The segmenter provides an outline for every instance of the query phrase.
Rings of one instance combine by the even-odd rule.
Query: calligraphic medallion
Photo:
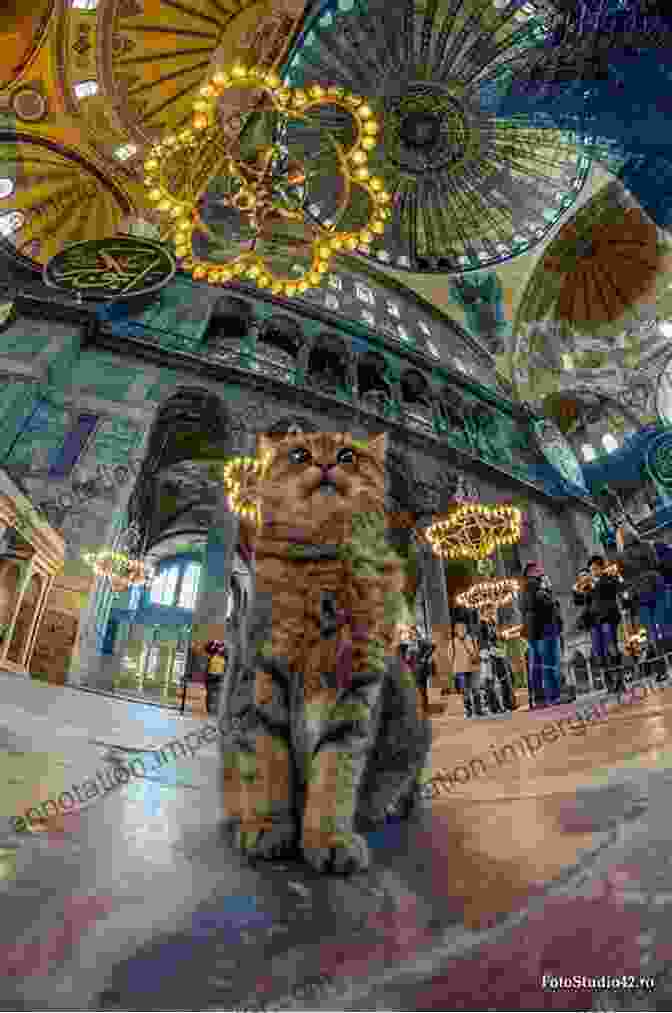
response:
[[[100,240],[91,240],[75,243],[60,251],[45,266],[43,276],[46,284],[87,300],[100,301],[126,300],[158,291],[173,278],[176,270],[176,262],[171,252],[160,243],[136,236],[119,236]]]

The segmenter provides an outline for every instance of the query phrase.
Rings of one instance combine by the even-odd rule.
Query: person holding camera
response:
[[[609,568],[603,556],[595,553],[588,561],[588,569],[581,572],[573,589],[573,603],[584,608],[581,618],[584,628],[591,633],[591,662],[595,668],[603,673],[605,683],[609,692],[618,692],[623,683],[622,660],[618,645],[618,630],[621,620],[621,614],[618,602],[619,596],[624,590],[623,580]]]

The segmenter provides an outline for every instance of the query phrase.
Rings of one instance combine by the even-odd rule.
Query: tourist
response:
[[[480,611],[481,622],[480,627],[481,650],[487,653],[489,666],[488,689],[488,696],[491,708],[494,712],[511,711],[518,707],[513,688],[513,675],[510,661],[500,646],[499,636],[497,624],[497,608],[493,605],[483,607]]]
[[[206,692],[206,712],[211,715],[217,713],[219,696],[222,678],[225,672],[228,658],[228,651],[223,641],[209,641],[205,649],[209,658],[209,662],[205,678]]]
[[[461,607],[454,607],[451,611],[452,626],[451,649],[451,660],[456,688],[461,685],[463,694],[465,718],[488,716],[489,709],[485,689],[481,682],[481,665],[480,648],[474,618],[467,610]]]
[[[574,587],[573,598],[575,605],[584,606],[583,620],[591,635],[591,663],[598,673],[602,671],[607,689],[611,692],[618,692],[623,680],[622,661],[618,645],[618,629],[621,619],[618,598],[624,589],[623,580],[609,569],[603,556],[595,554],[588,560],[588,572],[582,571]]]
[[[557,601],[553,597],[552,588],[540,562],[530,562],[525,567],[523,575],[523,592],[521,603],[523,622],[522,636],[528,641],[528,688],[530,710],[560,703],[560,672],[562,619]]]

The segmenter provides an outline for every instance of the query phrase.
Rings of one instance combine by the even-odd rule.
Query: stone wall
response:
[[[482,501],[517,502],[530,512],[529,540],[521,549],[521,559],[542,558],[559,593],[570,587],[585,546],[586,519],[567,506],[552,507],[542,496],[523,488],[505,473],[516,474],[514,456],[523,469],[525,448],[515,447],[512,434],[520,422],[502,407],[499,417],[512,430],[502,442],[511,452],[508,459],[486,440],[467,453],[446,454],[440,434],[414,431],[399,416],[393,426],[384,418],[360,413],[355,406],[323,397],[300,401],[289,383],[269,385],[251,372],[205,368],[194,353],[188,361],[178,349],[163,348],[162,357],[149,362],[132,342],[117,335],[117,351],[85,344],[81,325],[19,317],[0,337],[0,375],[9,394],[0,424],[0,448],[8,469],[68,543],[64,576],[83,580],[89,575],[81,559],[81,552],[110,544],[123,518],[146,455],[148,437],[160,406],[181,387],[196,387],[218,395],[231,418],[230,452],[249,453],[251,436],[297,415],[321,430],[349,430],[356,439],[387,428],[392,451],[405,460],[406,484],[428,515],[444,508],[454,489],[455,469],[463,470],[478,487]],[[167,342],[171,327],[195,348],[205,333],[213,295],[209,291],[199,320],[193,308],[180,322],[174,302],[143,314],[143,341]],[[73,665],[84,673],[98,664],[101,636],[111,602],[99,586],[83,606]],[[61,645],[59,659],[48,662],[55,673],[72,635],[69,621],[53,619]],[[447,664],[447,636],[442,635],[438,658],[443,669]],[[404,349],[388,353],[388,363],[404,363]],[[62,604],[50,606],[54,617],[74,615]],[[306,333],[317,333],[324,324],[306,319]],[[46,648],[39,648],[38,663],[45,666]],[[477,394],[473,388],[467,395],[478,406]],[[292,306],[293,315],[300,319],[300,308]]]

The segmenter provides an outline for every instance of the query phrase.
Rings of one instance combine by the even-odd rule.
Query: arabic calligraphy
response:
[[[53,286],[99,298],[108,299],[123,295],[135,295],[155,290],[168,282],[175,274],[175,262],[170,252],[157,243],[124,236],[118,239],[86,242],[74,244],[56,255],[45,268],[45,281]]]

